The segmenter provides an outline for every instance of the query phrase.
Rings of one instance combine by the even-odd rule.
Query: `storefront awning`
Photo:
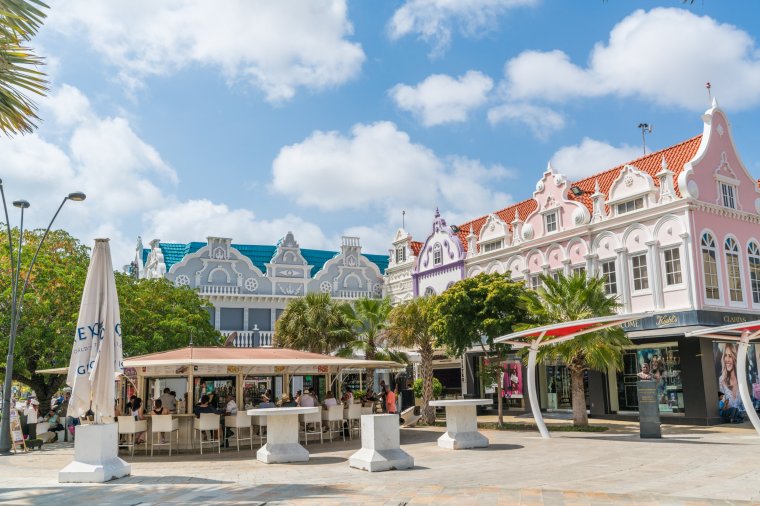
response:
[[[249,368],[254,367],[273,367],[282,368],[285,373],[307,367],[328,367],[332,372],[348,368],[363,369],[395,369],[404,367],[404,365],[393,361],[369,360],[339,357],[284,348],[255,348],[185,347],[156,353],[127,358],[124,361],[124,368],[148,368],[156,366],[225,366]],[[40,374],[67,374],[67,368],[55,368],[35,371]]]
[[[531,328],[494,339],[495,343],[506,343],[516,347],[528,347],[534,341],[540,338],[540,346],[552,344],[569,340],[580,335],[605,329],[650,316],[651,312],[620,315],[615,315],[564,322]]]

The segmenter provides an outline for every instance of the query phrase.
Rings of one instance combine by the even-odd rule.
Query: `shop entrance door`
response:
[[[548,403],[547,408],[551,410],[572,410],[572,388],[571,375],[569,369],[564,365],[546,365],[547,381]],[[586,406],[589,406],[588,379],[588,375],[585,371],[583,381],[586,394],[585,400]]]

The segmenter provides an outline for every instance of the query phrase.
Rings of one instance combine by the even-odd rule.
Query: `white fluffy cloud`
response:
[[[572,179],[581,179],[604,170],[609,169],[642,156],[641,148],[630,146],[626,144],[616,147],[604,142],[584,137],[580,144],[561,147],[552,157],[551,162],[554,170],[567,176]]]
[[[469,71],[463,75],[456,78],[446,75],[437,74],[430,76],[415,86],[399,84],[392,88],[389,93],[399,108],[414,113],[427,126],[466,121],[469,112],[481,106],[486,102],[488,94],[493,87],[493,80],[480,72],[474,71]]]
[[[465,36],[473,37],[495,28],[500,17],[510,10],[519,7],[536,5],[539,0],[468,0],[464,1],[450,0],[408,0],[395,11],[388,28],[391,39],[397,39],[412,33],[418,34],[421,39],[432,44],[434,54],[439,54],[447,48],[450,43],[452,32],[456,29]]]
[[[93,50],[98,52],[119,69],[119,77],[131,87],[137,87],[146,76],[169,74],[192,64],[205,65],[219,69],[231,81],[245,81],[264,91],[269,100],[279,100],[291,98],[299,87],[318,89],[342,84],[358,74],[365,57],[360,45],[347,39],[354,31],[348,18],[346,0],[312,0],[305,2],[294,0],[219,0],[212,2],[201,0],[135,0],[127,2],[92,2],[84,0],[61,0],[51,11],[47,26],[68,35],[87,38]]]
[[[70,192],[80,190],[88,194],[85,203],[67,203],[54,226],[66,229],[90,246],[96,237],[110,237],[114,266],[117,270],[133,259],[136,236],[142,233],[146,240],[156,237],[168,241],[202,240],[211,235],[228,235],[238,241],[274,243],[291,229],[306,247],[335,249],[336,243],[327,240],[318,226],[291,214],[270,220],[257,220],[252,212],[204,200],[183,201],[175,196],[179,176],[151,145],[141,139],[124,117],[101,117],[93,110],[87,97],[74,87],[64,85],[39,103],[48,120],[36,134],[0,139],[0,156],[4,161],[1,177],[9,201],[25,197],[33,206],[24,214],[27,227],[44,227],[63,197]],[[18,217],[11,208],[13,225],[18,224]]]
[[[512,201],[509,195],[492,189],[498,182],[514,176],[511,171],[501,166],[485,166],[480,161],[457,157],[440,158],[428,148],[412,142],[408,135],[391,122],[354,125],[348,137],[336,132],[315,132],[302,142],[282,148],[273,164],[273,190],[293,198],[301,205],[314,207],[326,211],[371,209],[383,213],[388,237],[400,223],[401,211],[405,209],[410,218],[412,209],[419,209],[422,222],[429,225],[433,210],[437,205],[446,210],[452,223],[503,207]]]
[[[708,105],[704,84],[709,81],[723,105],[737,109],[752,107],[760,102],[760,51],[752,37],[733,25],[722,24],[707,16],[698,16],[686,10],[674,8],[657,8],[649,11],[639,10],[626,17],[612,29],[607,43],[597,43],[591,52],[587,66],[579,66],[570,61],[569,56],[560,50],[546,52],[526,51],[508,62],[505,67],[505,84],[510,100],[561,102],[577,98],[604,96],[639,97],[659,104],[697,110],[705,109]]]
[[[565,124],[564,117],[559,113],[547,107],[533,105],[526,103],[505,103],[490,109],[488,113],[489,123],[496,124],[507,121],[513,121],[527,126],[538,139],[544,140],[548,138],[550,134],[563,128]]]
[[[146,237],[158,238],[166,242],[186,242],[196,240],[204,240],[210,235],[233,238],[237,243],[274,244],[285,235],[286,231],[292,231],[302,247],[335,249],[338,243],[328,241],[318,226],[292,214],[271,220],[257,220],[253,212],[246,209],[232,209],[224,204],[217,204],[205,199],[175,202],[146,214],[144,218]]]

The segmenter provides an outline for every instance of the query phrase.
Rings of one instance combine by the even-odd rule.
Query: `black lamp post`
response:
[[[3,389],[2,420],[0,427],[0,453],[8,454],[11,450],[10,425],[11,396],[14,350],[18,325],[21,315],[24,294],[27,288],[31,273],[43,243],[60,211],[68,199],[77,202],[85,201],[86,196],[83,192],[73,192],[65,197],[53,216],[36,249],[26,274],[23,285],[19,293],[19,282],[23,236],[24,210],[30,207],[30,203],[25,200],[19,200],[12,202],[13,206],[21,209],[20,232],[16,262],[14,267],[13,245],[7,207],[2,183],[0,179],[0,193],[5,215],[11,270],[12,296],[10,334]]]

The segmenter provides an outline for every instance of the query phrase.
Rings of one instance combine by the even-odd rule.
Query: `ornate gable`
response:
[[[293,233],[289,231],[280,241],[274,254],[270,262],[266,264],[268,277],[287,278],[295,278],[304,279],[310,277],[311,267],[303,256],[299,245],[295,239]]]

